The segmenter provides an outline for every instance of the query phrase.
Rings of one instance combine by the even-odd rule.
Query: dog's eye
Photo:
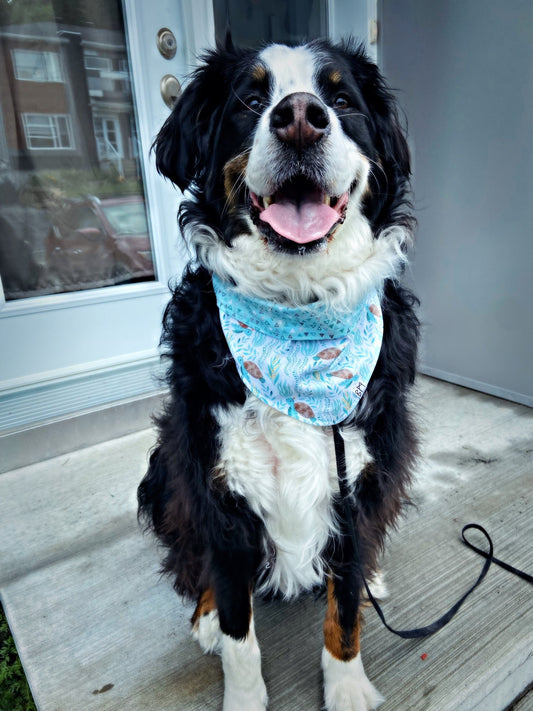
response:
[[[248,109],[258,112],[262,110],[264,106],[262,97],[255,95],[251,95],[244,100],[244,103]]]
[[[347,95],[345,94],[340,94],[335,97],[333,104],[334,108],[339,109],[345,109],[349,107],[349,99]]]

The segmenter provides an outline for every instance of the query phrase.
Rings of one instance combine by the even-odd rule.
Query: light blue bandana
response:
[[[318,303],[292,308],[261,299],[242,295],[232,286],[213,276],[213,282],[223,331],[240,376],[247,388],[263,402],[299,420],[316,425],[332,425],[343,421],[357,406],[366,389],[379,356],[383,333],[383,322],[378,293],[372,289],[351,313],[335,312]]]

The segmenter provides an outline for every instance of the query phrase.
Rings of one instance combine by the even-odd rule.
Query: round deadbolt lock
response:
[[[173,109],[178,100],[182,90],[179,80],[173,75],[169,74],[163,76],[160,83],[160,89],[163,100],[169,108]]]
[[[177,49],[177,44],[176,37],[170,29],[164,27],[159,30],[157,34],[157,47],[161,55],[166,59],[171,59],[175,56]]]

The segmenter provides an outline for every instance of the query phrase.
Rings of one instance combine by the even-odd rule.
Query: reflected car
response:
[[[65,201],[60,208],[54,211],[52,224],[46,240],[46,250],[48,265],[65,284],[92,285],[97,286],[154,278],[153,262],[144,199],[136,195],[101,199],[93,196]]]

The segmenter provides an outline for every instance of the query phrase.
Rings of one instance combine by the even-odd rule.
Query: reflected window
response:
[[[155,279],[154,267],[143,186],[123,20],[120,0],[108,0],[104,3],[78,3],[49,0],[0,0],[0,285],[7,300],[92,289]]]
[[[32,114],[23,112],[22,117],[27,148],[32,149],[70,149],[74,148],[74,144],[70,116],[66,115]]]
[[[91,95],[95,96],[99,95],[102,96],[105,91],[113,91],[113,83],[112,79],[106,77],[106,72],[109,73],[112,69],[112,63],[109,57],[98,56],[86,53],[84,55],[84,63],[89,91]]]
[[[38,82],[62,82],[63,80],[58,53],[47,51],[36,51],[17,48],[12,51],[15,78],[18,80]]]

